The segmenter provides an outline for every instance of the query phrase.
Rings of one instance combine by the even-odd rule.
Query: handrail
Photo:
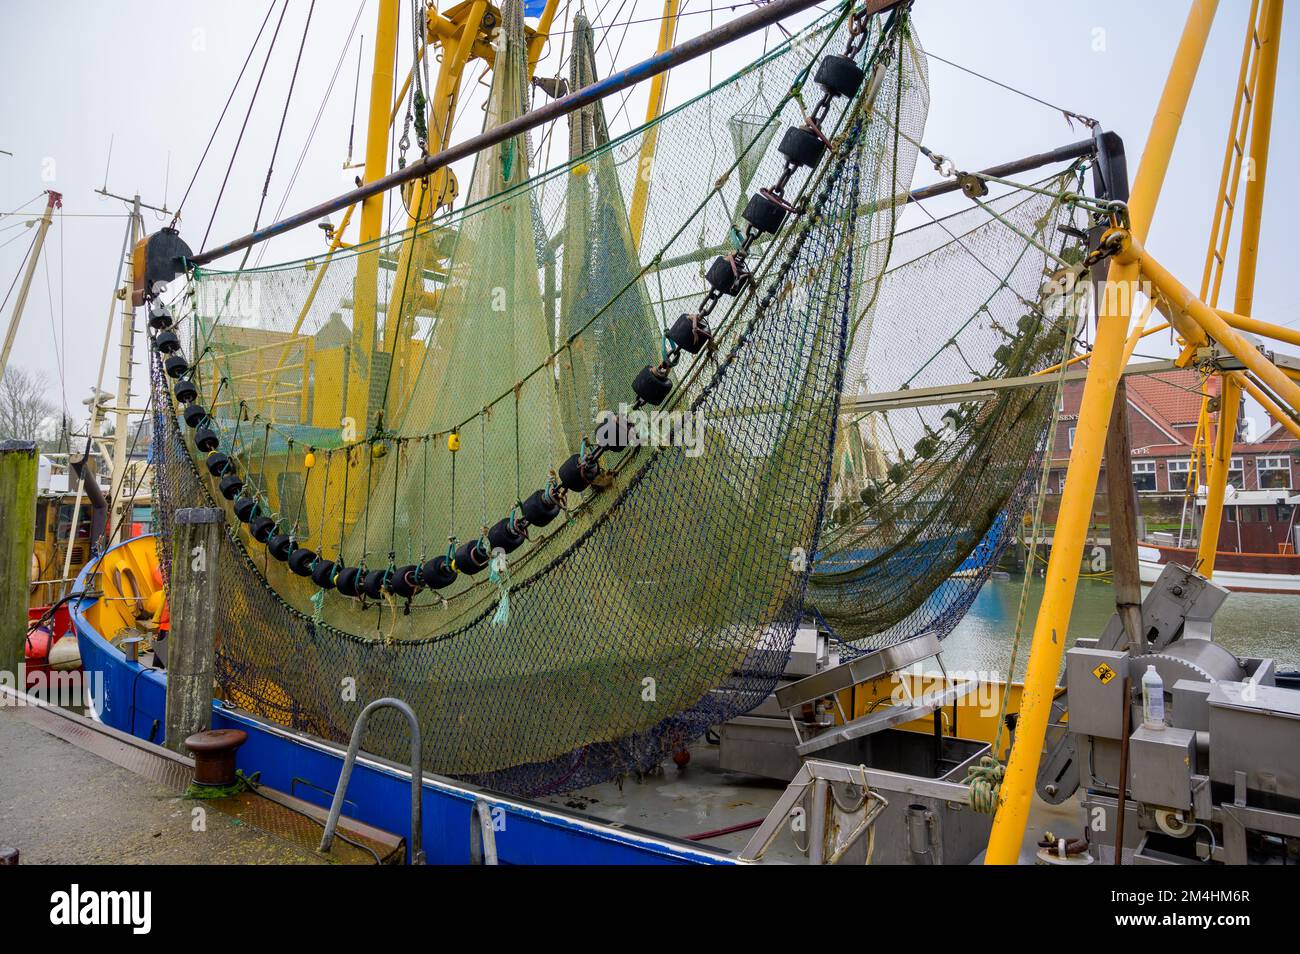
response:
[[[373,701],[364,708],[355,722],[337,787],[334,794],[319,849],[323,853],[329,852],[339,822],[347,786],[358,754],[365,725],[371,713],[380,708],[388,707],[396,709],[407,719],[411,741],[411,820],[410,853],[411,865],[421,865],[426,862],[422,846],[422,818],[421,739],[417,716],[407,702],[391,697],[385,697]]]

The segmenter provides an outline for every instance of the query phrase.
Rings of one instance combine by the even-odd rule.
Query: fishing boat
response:
[[[1214,557],[1216,581],[1232,591],[1271,593],[1300,593],[1300,556],[1296,556],[1297,536],[1295,517],[1300,497],[1289,490],[1235,490],[1222,501],[1223,516]],[[1197,550],[1151,539],[1139,549],[1143,582],[1154,582],[1166,564],[1172,562],[1194,565],[1201,559]],[[1198,511],[1204,511],[1206,500],[1203,496],[1197,501]]]
[[[1296,744],[1294,727],[1273,721],[1300,697],[1271,659],[1235,658],[1205,636],[1224,595],[1209,565],[1168,565],[1142,599],[1135,522],[1114,520],[1117,613],[1106,630],[1066,653],[1063,643],[1103,453],[1131,495],[1125,431],[1108,425],[1127,361],[1146,326],[1106,290],[1142,276],[1197,367],[1223,380],[1220,419],[1234,421],[1242,389],[1293,424],[1300,388],[1237,330],[1277,332],[1241,306],[1223,313],[1185,289],[1142,247],[1216,4],[1194,2],[1131,192],[1122,138],[1091,119],[1084,140],[978,171],[924,144],[930,77],[908,2],[838,3],[695,97],[666,108],[666,72],[813,7],[812,0],[775,0],[675,46],[670,2],[655,57],[602,78],[586,16],[574,16],[568,77],[534,74],[558,6],[474,0],[443,10],[379,0],[364,170],[355,190],[221,244],[194,249],[178,218],[133,248],[129,297],[149,323],[157,531],[94,554],[69,601],[85,668],[100,679],[89,712],[108,731],[183,755],[224,751],[232,786],[255,784],[326,810],[320,850],[328,851],[342,817],[395,835],[411,863],[1085,862],[1121,857],[1200,863],[1272,861],[1289,845],[1294,779],[1259,779],[1257,766]],[[948,672],[941,649],[1018,524],[1041,525],[1062,389],[1071,375],[1087,379],[1037,621],[1013,635],[1031,641],[1026,679]],[[1243,111],[1268,128],[1282,4],[1263,0],[1251,8],[1231,140]],[[1172,696],[1170,723],[1130,746],[1115,712],[1142,710],[1127,673],[1159,667]],[[247,267],[248,250],[295,227],[323,224],[324,252],[280,265]],[[482,133],[452,142],[462,74],[475,59],[491,69]],[[646,124],[613,136],[607,98],[644,79],[655,82]],[[969,206],[910,228],[901,214],[939,195],[963,195]],[[1206,523],[1221,509],[1231,444],[1210,453]],[[568,158],[538,169],[531,133],[560,136],[567,125]],[[1258,231],[1263,161],[1246,186],[1246,228]],[[402,33],[412,49],[404,84],[393,70]],[[934,166],[936,185],[912,189],[917,163]],[[385,201],[407,226],[384,234]],[[387,151],[404,112],[400,157]],[[1277,731],[1249,738],[1256,717]],[[554,98],[529,110],[529,89]],[[1226,769],[1212,753],[1242,750]],[[1219,209],[1235,209],[1236,177]],[[1158,769],[1164,788],[1137,785]],[[359,209],[358,240],[343,238]]]

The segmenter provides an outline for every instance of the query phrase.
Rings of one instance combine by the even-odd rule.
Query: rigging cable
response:
[[[61,405],[66,413],[67,408],[66,397],[66,381],[63,357],[65,353],[64,344],[60,337],[58,327],[55,320],[55,311],[54,300],[50,275],[50,256],[46,255],[42,261],[45,276],[51,333],[55,347],[53,356],[61,388]]]
[[[34,232],[28,249],[20,263],[13,280],[4,298],[0,303],[0,313],[2,313],[20,277],[23,272],[35,244],[36,236]]]
[[[357,66],[354,84],[354,93],[348,141],[347,155],[344,163],[345,168],[351,165],[353,156],[357,102],[359,91],[360,76],[365,37],[362,35],[358,47]],[[355,31],[356,21],[354,19],[353,30]],[[349,46],[351,39],[351,33],[349,39]],[[361,16],[359,11],[357,17]],[[364,0],[362,5],[364,9]]]
[[[299,49],[290,81],[281,118],[271,156],[258,209],[254,219],[253,232],[259,227],[261,214],[268,194],[275,160],[277,155],[296,83],[316,0],[312,0],[305,21]]]
[[[1025,91],[1009,85],[937,55],[927,50],[919,50],[924,55],[938,61],[1033,101],[1050,108],[1063,114],[1067,121],[1077,120],[1089,129],[1098,126],[1098,121],[1081,113],[1061,107]]]
[[[12,216],[16,215],[33,202],[46,196],[47,192],[43,191],[25,201],[13,210],[7,213],[3,213],[4,216]]]
[[[281,218],[311,146],[351,44],[367,0],[361,0],[353,20],[348,37],[336,63],[334,71],[322,97],[320,104],[285,190],[275,214],[277,220]],[[255,263],[255,267],[260,264],[270,243],[265,241],[262,245]],[[358,49],[358,84],[359,78],[361,49],[364,45],[364,34]],[[350,133],[348,156],[345,165],[351,162],[352,140]],[[355,90],[354,88],[353,127],[355,126]]]
[[[229,180],[233,165],[244,135],[272,54],[287,10],[288,0],[285,0],[276,28],[271,38],[269,46],[242,125],[217,197],[214,203],[212,215],[200,246],[206,246],[220,203]]]
[[[266,24],[275,5],[275,0],[268,5],[267,13],[233,86],[192,177],[187,187],[171,223],[171,228],[175,227],[181,216],[181,210],[192,189],[240,83],[247,67],[264,31]]]

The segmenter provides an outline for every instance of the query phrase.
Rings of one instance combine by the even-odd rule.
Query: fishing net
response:
[[[982,379],[1035,374],[1069,355],[1078,314],[1073,296],[1042,295],[1046,275],[1081,255],[1077,238],[1060,230],[1079,226],[1079,215],[1066,198],[1077,185],[1078,168],[1058,176],[894,236],[890,268],[855,318],[835,464],[836,476],[828,501],[823,542],[810,582],[809,605],[852,655],[928,632],[943,638],[964,614],[1018,527],[1035,480],[1056,391],[1047,386],[962,395],[908,397],[906,391]],[[891,399],[859,410],[852,401],[894,391]]]
[[[870,606],[877,551],[905,552],[901,517],[823,512],[830,487],[861,489],[872,460],[898,451],[855,424],[863,470],[836,466],[841,392],[861,382],[889,335],[862,332],[862,317],[908,307],[900,279],[880,280],[897,248],[892,235],[928,106],[924,63],[904,15],[872,19],[859,59],[870,78],[856,96],[837,99],[822,127],[832,146],[825,160],[793,181],[801,209],[749,259],[756,280],[712,312],[713,346],[675,365],[671,398],[655,415],[626,414],[639,438],[625,452],[606,454],[589,490],[567,494],[563,513],[485,571],[406,597],[350,598],[289,571],[232,514],[222,567],[217,680],[227,701],[292,727],[341,741],[366,702],[385,695],[407,700],[420,716],[426,769],[525,794],[572,789],[655,763],[713,726],[760,703],[782,673],[809,585],[842,559],[833,586],[820,586],[816,610],[844,631],[853,600]],[[266,269],[191,272],[182,327],[201,404],[245,485],[238,498],[321,559],[388,578],[482,537],[534,492],[555,482],[558,463],[591,447],[599,426],[632,397],[632,378],[665,354],[664,330],[701,300],[708,265],[738,243],[737,215],[751,186],[774,181],[785,162],[769,145],[775,133],[804,121],[816,61],[845,47],[851,29],[841,9],[654,124],[604,144],[604,114],[588,109],[572,118],[570,139],[589,152],[530,180],[528,138],[512,139],[477,156],[466,207],[368,245]],[[178,414],[160,358],[155,360],[157,502],[164,529],[178,506],[230,506]],[[522,109],[526,63],[517,3],[505,5],[488,122]],[[909,477],[947,465],[996,469],[971,445],[992,404],[962,419],[956,440]],[[378,755],[401,757],[405,729],[382,714],[373,719],[362,745]],[[981,521],[931,518],[934,560],[950,560],[942,540],[964,546]],[[1044,335],[1022,332],[1010,370],[1041,364]],[[924,608],[913,593],[897,617],[874,611],[877,634]],[[898,481],[883,499],[941,491],[937,475],[928,485]],[[998,483],[977,502],[996,514],[1011,495]],[[954,318],[931,289],[931,329]],[[639,200],[645,209],[639,235],[628,214]],[[1024,453],[1005,466],[1023,475]],[[869,384],[889,387],[889,371]]]

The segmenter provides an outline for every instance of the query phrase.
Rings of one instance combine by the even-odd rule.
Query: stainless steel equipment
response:
[[[1274,660],[1236,656],[1212,640],[1212,619],[1228,593],[1187,568],[1169,565],[1144,600],[1142,645],[1125,645],[1117,616],[1096,640],[1081,640],[1065,654],[1068,700],[1063,702],[1039,777],[1039,793],[1058,802],[1081,786],[1085,830],[1101,860],[1110,861],[1116,849],[1138,864],[1295,863],[1300,859],[1300,690],[1278,686]],[[1153,666],[1164,684],[1165,720],[1158,725],[1144,724],[1140,677]],[[1122,774],[1127,743],[1127,778]]]
[[[784,742],[783,759],[796,765],[790,784],[740,856],[757,861],[784,831],[806,852],[811,863],[965,864],[975,858],[986,844],[992,817],[974,812],[965,780],[969,768],[991,751],[987,743],[943,735],[941,709],[960,700],[977,686],[974,682],[952,681],[943,670],[938,638],[923,636],[820,669],[778,688],[772,701],[786,714],[780,722],[769,719],[765,730]],[[844,708],[841,697],[854,687],[888,678],[894,688],[889,702],[856,717]],[[933,657],[943,677],[931,688],[916,692],[904,671]],[[735,727],[735,720],[724,727],[724,759],[729,738],[732,746],[730,766],[734,768],[738,751],[752,756],[757,746],[737,747],[739,732],[753,728],[753,721]],[[900,725],[934,715],[934,733],[902,730]],[[775,765],[775,759],[755,760],[745,767]]]

